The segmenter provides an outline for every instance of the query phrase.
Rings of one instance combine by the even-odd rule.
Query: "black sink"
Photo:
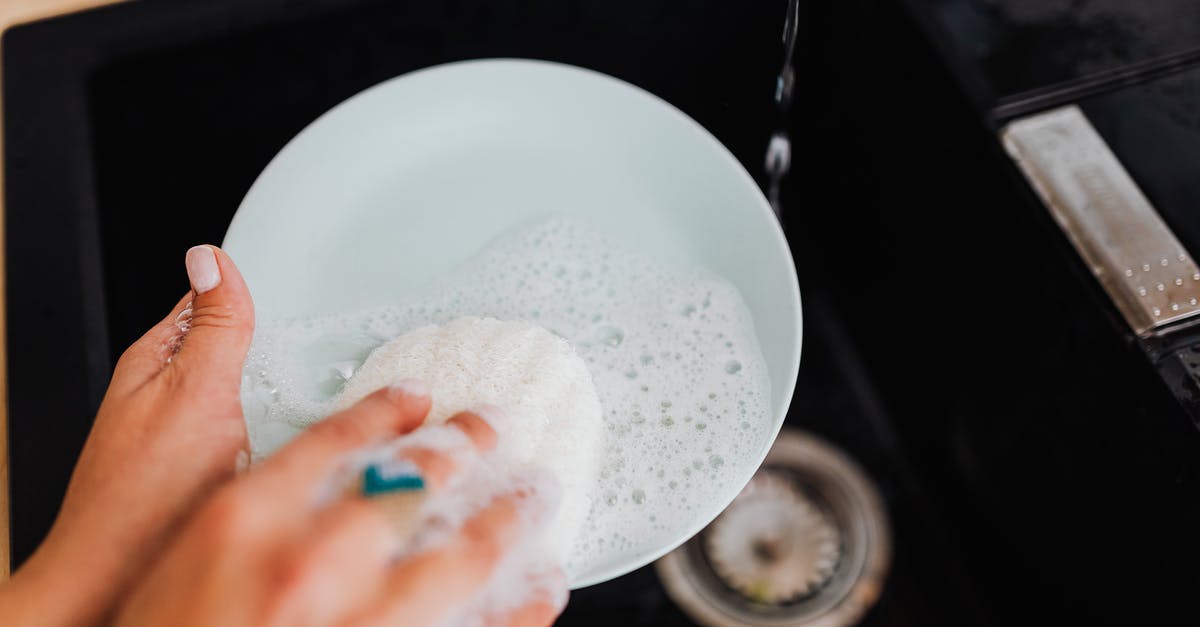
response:
[[[783,219],[800,275],[806,318],[804,358],[788,426],[817,433],[858,460],[880,487],[893,525],[895,553],[888,582],[866,625],[1060,624],[1197,624],[1200,612],[1192,564],[1200,561],[1200,436],[1124,329],[1069,245],[999,148],[991,123],[995,106],[963,79],[973,72],[897,0],[803,3],[792,127],[794,166],[783,191]],[[184,292],[182,254],[192,243],[219,241],[243,194],[275,151],[316,116],[347,97],[390,76],[445,61],[490,56],[536,57],[578,64],[618,76],[666,98],[712,131],[756,177],[777,118],[772,104],[785,2],[634,1],[397,3],[383,0],[200,0],[123,5],[17,28],[4,39],[10,429],[14,559],[24,560],[47,530],[117,354]],[[690,624],[648,568],[576,593],[562,624]],[[1187,46],[1172,39],[1162,44],[1178,57]]]

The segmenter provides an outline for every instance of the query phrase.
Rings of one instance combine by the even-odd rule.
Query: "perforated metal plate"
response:
[[[1000,134],[1006,148],[1135,333],[1144,337],[1155,335],[1167,327],[1200,314],[1200,269],[1078,107],[1070,106],[1023,118],[1006,126]]]

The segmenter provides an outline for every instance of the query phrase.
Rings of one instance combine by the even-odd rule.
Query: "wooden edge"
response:
[[[11,573],[11,534],[8,438],[8,409],[6,325],[6,296],[4,243],[3,170],[0,166],[0,582],[6,580]],[[120,0],[0,0],[0,31],[5,31],[12,26],[22,23],[66,14],[112,3]],[[0,120],[3,113],[3,103],[0,101]],[[0,146],[3,140],[0,127]],[[0,165],[3,157],[0,151]]]

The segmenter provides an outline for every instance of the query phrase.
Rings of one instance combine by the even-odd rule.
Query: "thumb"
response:
[[[205,392],[220,397],[231,395],[236,399],[239,389],[243,364],[250,345],[254,327],[253,304],[246,284],[230,257],[215,245],[194,246],[187,252],[185,265],[193,293],[191,319],[179,350],[168,367],[188,385],[203,387]]]

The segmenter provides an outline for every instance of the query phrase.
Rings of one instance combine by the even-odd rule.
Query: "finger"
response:
[[[305,538],[297,554],[295,571],[301,573],[305,580],[297,592],[305,597],[298,604],[302,609],[300,619],[305,624],[323,625],[334,624],[347,616],[360,612],[379,595],[386,580],[387,570],[400,549],[399,541],[382,511],[365,499],[352,498],[340,501],[321,513],[314,524],[311,535]]]
[[[186,385],[197,388],[199,393],[211,403],[216,399],[237,401],[243,365],[252,337],[254,326],[254,308],[247,286],[230,257],[217,247],[205,245],[191,248],[187,253],[185,263],[193,294],[191,321],[178,352],[169,366]]]
[[[460,412],[447,420],[446,428],[453,429],[464,437],[442,440],[436,447],[417,441],[414,445],[403,447],[398,456],[411,462],[419,468],[423,479],[433,487],[442,488],[448,484],[478,458],[476,454],[495,448],[497,441],[497,431],[492,425],[504,419],[499,409],[489,407],[474,411]]]
[[[427,385],[421,382],[409,380],[371,394],[353,406],[310,427],[261,465],[249,478],[264,483],[263,493],[274,498],[307,503],[316,498],[349,453],[412,431],[423,422],[431,406]]]
[[[110,386],[110,393],[124,394],[142,386],[148,380],[159,373],[181,345],[182,336],[190,324],[192,295],[190,292],[181,298],[166,317],[152,327],[123,353],[116,365]]]
[[[448,617],[448,613],[477,596],[501,560],[516,543],[541,529],[557,509],[561,500],[560,487],[552,476],[536,471],[513,477],[514,492],[497,498],[472,517],[439,546],[416,555],[394,569],[376,606],[365,615],[364,624],[430,624]]]
[[[468,436],[479,451],[487,451],[495,448],[501,433],[508,422],[506,414],[498,408],[490,405],[478,408],[472,411],[459,412],[448,419],[447,423],[456,426]]]
[[[445,489],[458,477],[464,476],[469,469],[480,461],[480,453],[495,446],[498,432],[491,426],[504,418],[498,408],[488,407],[472,412],[461,412],[440,425],[427,425],[396,441],[388,454],[394,460],[401,461],[398,465],[385,459],[371,462],[362,479],[361,489],[382,509],[386,511],[399,537],[411,538],[420,526],[420,513],[429,493],[423,490],[413,492],[411,485],[412,474],[420,477],[420,487],[436,490]]]
[[[446,618],[449,613],[473,598],[483,586],[510,545],[515,542],[521,530],[518,502],[522,497],[513,495],[498,498],[469,520],[444,546],[415,556],[394,568],[385,583],[383,593],[356,624],[379,625],[394,624],[419,625],[434,624]]]
[[[527,594],[529,600],[516,609],[487,616],[483,621],[485,625],[497,627],[544,627],[552,624],[565,608],[569,594],[566,577],[562,570],[556,567],[550,570],[530,573],[532,590]]]
[[[563,609],[549,601],[535,601],[519,608],[508,614],[490,618],[485,620],[484,624],[489,626],[504,627],[544,627],[552,625]]]

